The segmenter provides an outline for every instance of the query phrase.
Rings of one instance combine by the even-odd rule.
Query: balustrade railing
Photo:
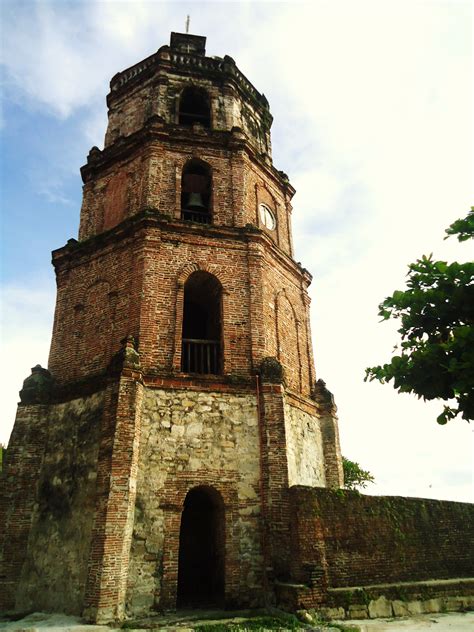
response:
[[[182,355],[181,370],[186,373],[213,374],[221,374],[220,342],[213,340],[189,339],[182,339]]]
[[[171,52],[170,57],[171,62],[179,66],[185,66],[214,71],[226,71],[233,75],[242,88],[252,95],[255,98],[260,101],[266,102],[266,100],[240,71],[232,60],[228,58],[220,59],[216,59],[193,54],[178,52]],[[120,88],[150,67],[160,63],[160,53],[154,53],[154,54],[113,77],[111,81],[111,90],[114,91]]]
[[[181,219],[188,221],[200,223],[205,224],[211,224],[211,217],[210,213],[206,212],[195,211],[186,209],[182,209],[181,214]]]

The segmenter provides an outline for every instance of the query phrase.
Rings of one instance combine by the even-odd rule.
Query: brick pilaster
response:
[[[262,463],[263,493],[265,497],[267,542],[273,571],[277,579],[286,579],[289,574],[289,567],[290,553],[289,549],[290,531],[290,516],[288,494],[288,475],[284,407],[284,388],[282,384],[270,383],[264,381],[261,386],[261,417],[260,421],[263,425]]]
[[[263,326],[264,312],[263,289],[263,279],[264,257],[262,250],[257,243],[248,242],[247,250],[248,268],[249,306],[249,316],[251,343],[251,354],[252,367],[256,367],[265,355],[265,330]]]
[[[123,618],[124,614],[128,567],[133,526],[140,434],[141,406],[143,391],[140,373],[124,369],[119,379],[110,383],[106,390],[104,412],[99,450],[96,507],[86,589],[84,615],[89,621],[106,622]]]

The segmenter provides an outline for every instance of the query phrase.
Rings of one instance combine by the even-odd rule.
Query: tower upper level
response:
[[[291,234],[291,201],[294,191],[285,174],[274,167],[269,153],[271,117],[267,102],[238,70],[233,60],[205,57],[205,37],[173,33],[169,44],[147,59],[114,77],[108,97],[109,123],[104,150],[93,147],[81,172],[84,182],[79,239],[52,253],[58,281],[58,300],[49,369],[65,382],[105,371],[124,337],[131,336],[138,342],[142,369],[151,375],[210,375],[248,380],[265,357],[277,357],[285,370],[288,388],[307,397],[313,391],[314,375],[308,318],[310,274],[294,261]]]
[[[161,117],[165,123],[192,127],[196,125],[209,130],[230,131],[234,128],[240,128],[258,153],[266,158],[271,159],[270,129],[272,121],[268,102],[239,70],[231,57],[205,57],[205,37],[187,34],[171,33],[170,45],[161,47],[156,53],[113,77],[110,84],[110,92],[107,99],[109,110],[109,122],[105,139],[105,148],[121,137],[126,137],[140,129],[148,119],[154,116]]]
[[[170,45],[161,47],[155,54],[113,77],[107,99],[109,121],[103,150],[93,147],[81,172],[85,184],[78,240],[83,241],[112,229],[144,211],[152,211],[175,221],[219,227],[243,229],[250,227],[263,232],[286,255],[292,256],[291,223],[291,199],[294,193],[286,175],[272,166],[270,132],[272,118],[267,101],[241,73],[232,58],[205,57],[205,37],[187,34],[171,33]]]

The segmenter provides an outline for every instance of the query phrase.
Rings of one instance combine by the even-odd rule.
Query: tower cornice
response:
[[[183,221],[172,220],[156,209],[145,209],[139,213],[127,219],[113,228],[82,242],[72,239],[68,240],[67,244],[52,252],[52,263],[57,271],[72,267],[79,263],[83,257],[90,257],[101,252],[104,248],[118,244],[126,239],[135,238],[141,230],[149,228],[159,229],[162,233],[169,233],[163,239],[169,241],[173,239],[173,235],[181,241],[194,237],[205,236],[212,240],[226,240],[241,244],[252,243],[261,245],[264,249],[262,256],[267,252],[292,274],[302,278],[307,286],[312,282],[312,275],[298,263],[280,249],[264,231],[252,225],[248,225],[244,227],[233,227],[204,224],[196,224]]]
[[[277,170],[265,157],[259,154],[240,128],[234,128],[230,131],[210,130],[199,128],[192,132],[177,125],[168,124],[161,118],[157,116],[152,116],[141,129],[126,137],[121,137],[111,145],[101,150],[97,147],[92,147],[88,155],[86,164],[81,167],[81,176],[84,184],[119,161],[127,159],[139,151],[143,152],[145,144],[158,140],[179,148],[184,143],[205,149],[213,148],[245,151],[249,158],[271,177],[277,185],[284,189],[289,200],[294,196],[295,190],[288,180],[288,176],[282,171]]]
[[[162,70],[167,74],[171,72],[183,76],[195,77],[197,75],[206,76],[210,79],[217,79],[221,82],[228,82],[236,88],[244,101],[253,103],[265,117],[270,127],[273,120],[266,97],[258,91],[239,69],[232,57],[227,55],[223,58],[217,57],[208,57],[198,54],[188,53],[173,49],[169,46],[162,46],[157,52],[121,72],[117,73],[110,81],[110,91],[107,97],[107,105],[110,107],[114,101],[122,95],[128,92],[135,86],[151,78]]]

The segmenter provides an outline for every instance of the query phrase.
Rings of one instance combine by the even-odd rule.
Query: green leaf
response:
[[[409,265],[406,290],[397,290],[379,305],[379,314],[383,320],[398,319],[399,326],[397,330],[401,340],[393,349],[391,362],[366,369],[365,381],[377,380],[383,384],[391,381],[394,388],[400,392],[409,392],[425,400],[455,401],[457,407],[446,407],[436,420],[443,425],[459,415],[466,420],[474,419],[474,262],[458,262],[434,261],[431,253]],[[456,234],[460,241],[474,237],[474,209],[466,218],[456,222],[447,230],[447,234]]]

